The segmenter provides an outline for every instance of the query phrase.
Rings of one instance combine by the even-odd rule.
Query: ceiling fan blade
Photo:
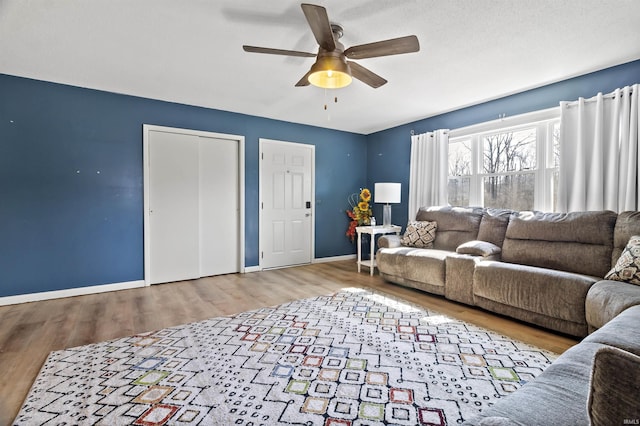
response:
[[[387,80],[383,78],[364,67],[355,62],[347,61],[351,69],[352,76],[370,86],[374,88],[377,88],[387,83]]]
[[[254,53],[272,54],[279,55],[289,56],[306,57],[315,57],[316,54],[298,51],[287,50],[268,48],[251,46],[243,45],[244,51]]]
[[[295,87],[302,87],[310,85],[308,78],[309,74],[310,76],[311,71],[308,71],[303,77],[303,78],[298,81],[295,85]]]
[[[301,6],[311,29],[318,44],[324,49],[328,51],[332,51],[335,50],[336,46],[330,22],[325,7],[303,3]]]
[[[416,52],[420,49],[419,43],[417,37],[414,35],[403,37],[354,46],[347,49],[344,53],[347,58],[352,59],[361,59],[384,56]]]

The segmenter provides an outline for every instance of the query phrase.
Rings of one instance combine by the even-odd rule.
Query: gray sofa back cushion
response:
[[[477,239],[480,224],[483,212],[483,208],[472,207],[468,208],[444,206],[442,207],[424,207],[420,208],[416,216],[416,220],[423,221],[433,221],[437,222],[437,228],[436,235],[433,245],[433,249],[455,251],[460,244]]]
[[[611,262],[611,267],[615,266],[616,263],[630,238],[635,235],[640,235],[640,212],[636,211],[628,211],[624,212],[621,212],[618,216],[614,231],[614,244]]]
[[[502,249],[502,260],[508,262],[554,269],[599,277],[604,277],[611,267],[613,244],[613,232],[617,217],[616,213],[609,211],[591,212],[557,213],[523,212],[514,213],[510,219]]]
[[[486,208],[481,221],[478,234],[478,240],[492,243],[499,247],[502,247],[510,217],[513,212],[512,210],[504,209]]]

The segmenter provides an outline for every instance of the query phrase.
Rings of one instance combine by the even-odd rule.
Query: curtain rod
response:
[[[620,88],[613,92],[602,95],[603,99],[615,99],[618,91],[619,91],[621,96],[624,96],[625,94],[624,88]],[[599,94],[588,98],[582,98],[584,102],[592,102],[597,101]],[[569,107],[575,106],[579,103],[579,99],[574,101],[569,101],[565,103],[565,107]],[[638,84],[629,87],[628,94],[630,95],[634,93],[633,87]]]
[[[487,123],[479,123],[472,125],[463,127],[463,128],[454,129],[453,133],[463,132],[468,129],[473,128],[480,125],[484,125]],[[536,111],[529,113],[525,113],[515,117],[524,116],[530,114],[547,113],[556,109],[558,107],[554,107],[543,110]],[[616,95],[616,91],[610,93],[603,95],[602,94],[603,98],[610,99],[615,99]],[[565,107],[571,107],[577,105],[579,101],[569,101],[565,102]],[[597,100],[598,95],[583,100],[586,102],[592,102]],[[628,93],[632,95],[634,91],[633,88],[639,84],[635,84],[628,87],[629,87]],[[498,120],[502,121],[505,120],[505,115],[500,113]],[[412,129],[409,135],[413,136],[417,133]],[[616,89],[623,95],[624,88],[619,88],[621,89]]]
[[[438,129],[438,130],[430,131],[432,132],[426,131],[423,133],[422,134],[432,133],[431,137],[433,137],[433,133],[439,130],[443,130],[445,131],[443,132],[447,134],[451,131],[448,129]],[[410,132],[411,136],[415,136],[416,134],[414,130],[412,129]]]

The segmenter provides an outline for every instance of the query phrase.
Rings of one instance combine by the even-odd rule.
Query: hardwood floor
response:
[[[402,298],[449,316],[484,327],[559,354],[578,342],[576,340],[438,297],[385,282],[377,275],[371,277],[368,272],[357,274],[354,261],[342,261],[260,272],[218,276],[183,282],[158,285],[152,287],[0,307],[0,425],[11,424],[49,352],[53,351],[122,337],[138,333],[279,304],[298,299],[332,293],[344,287],[370,287]]]

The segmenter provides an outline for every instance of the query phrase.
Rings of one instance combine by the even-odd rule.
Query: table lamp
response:
[[[391,226],[391,203],[401,203],[401,183],[390,183],[386,182],[384,183],[375,183],[374,190],[374,203],[384,203],[383,210],[383,226]]]

